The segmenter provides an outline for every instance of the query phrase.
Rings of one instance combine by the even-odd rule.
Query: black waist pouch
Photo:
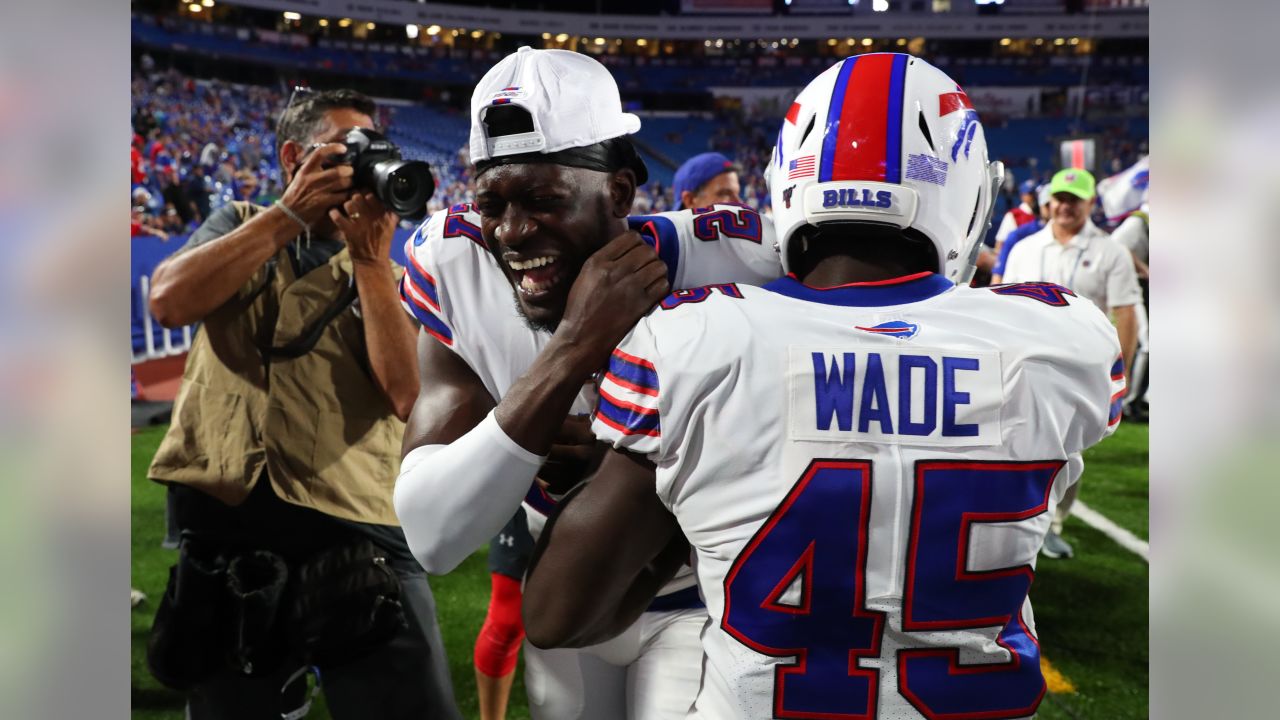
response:
[[[264,675],[278,670],[286,661],[329,666],[356,659],[384,644],[408,624],[402,607],[400,581],[374,543],[364,540],[327,549],[291,567],[278,555],[257,549],[230,557],[201,551],[199,544],[184,540],[178,564],[170,569],[170,579],[149,635],[147,661],[151,673],[166,686],[183,692],[229,667],[247,675]]]
[[[286,625],[292,647],[298,649],[314,664],[326,666],[356,659],[383,645],[408,625],[401,601],[400,581],[381,550],[367,539],[322,551],[294,568],[292,601]]]
[[[167,687],[184,691],[225,667],[227,645],[225,632],[230,608],[227,595],[227,565],[225,557],[202,547],[199,543],[184,539],[180,549],[178,564],[170,568],[168,585],[158,607],[147,643],[147,665],[153,676]]]

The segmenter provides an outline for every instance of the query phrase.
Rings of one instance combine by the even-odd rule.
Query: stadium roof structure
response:
[[[339,0],[312,0],[307,14],[328,17],[350,17],[356,20],[399,25],[435,25],[520,35],[547,33],[614,38],[656,38],[677,40],[783,38],[815,39],[849,36],[906,37],[922,36],[937,39],[986,39],[1008,37],[1036,37],[1147,38],[1149,31],[1149,14],[1146,9],[1081,13],[1044,12],[1021,14],[962,12],[931,13],[897,12],[850,12],[812,15],[688,14],[662,16],[557,12],[485,7],[472,5],[394,0],[366,0],[357,4]],[[295,13],[299,4],[293,0],[223,0],[226,4]]]

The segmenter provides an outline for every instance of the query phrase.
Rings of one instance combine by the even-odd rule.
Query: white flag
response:
[[[1101,201],[1108,222],[1117,222],[1140,207],[1148,198],[1149,172],[1149,156],[1142,156],[1134,165],[1118,174],[1099,181],[1097,185],[1097,193]]]

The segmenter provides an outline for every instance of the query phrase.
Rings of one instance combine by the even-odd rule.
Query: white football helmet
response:
[[[927,62],[906,54],[872,53],[847,58],[819,75],[799,94],[783,121],[771,163],[766,172],[783,269],[791,272],[790,244],[799,229],[832,221],[880,223],[916,231],[931,241],[937,251],[939,272],[958,284],[970,281],[981,240],[989,226],[1004,165],[989,161],[983,129],[969,99],[953,80]]]

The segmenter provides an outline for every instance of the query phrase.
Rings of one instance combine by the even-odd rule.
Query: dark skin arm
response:
[[[164,327],[178,327],[199,321],[226,302],[272,257],[285,245],[301,233],[301,227],[278,208],[272,208],[247,221],[231,232],[207,243],[172,256],[160,264],[153,274],[149,302],[152,316]],[[340,206],[347,198],[353,182],[351,165],[339,165],[326,169],[322,165],[346,149],[341,143],[322,146],[310,154],[288,186],[281,201],[297,213],[308,225],[314,225],[333,207]]]
[[[397,417],[404,420],[408,417],[419,391],[418,378],[414,371],[415,350],[414,327],[401,307],[396,283],[397,279],[390,262],[390,253],[397,217],[386,210],[371,192],[353,195],[343,206],[343,213],[334,208],[329,214],[331,219],[344,236],[353,265],[353,270],[361,308],[365,341],[374,380],[389,400]]]
[[[558,509],[543,532],[528,571],[523,600],[523,616],[528,640],[538,648],[583,647],[613,638],[635,622],[688,557],[688,545],[676,521],[654,493],[655,467],[644,457],[626,451],[609,450],[595,476]]]
[[[479,377],[459,356],[424,331],[420,331],[417,343],[419,381],[420,391],[407,421],[406,431],[402,446],[402,456],[418,446],[451,443],[478,425],[493,408],[495,403]]]

